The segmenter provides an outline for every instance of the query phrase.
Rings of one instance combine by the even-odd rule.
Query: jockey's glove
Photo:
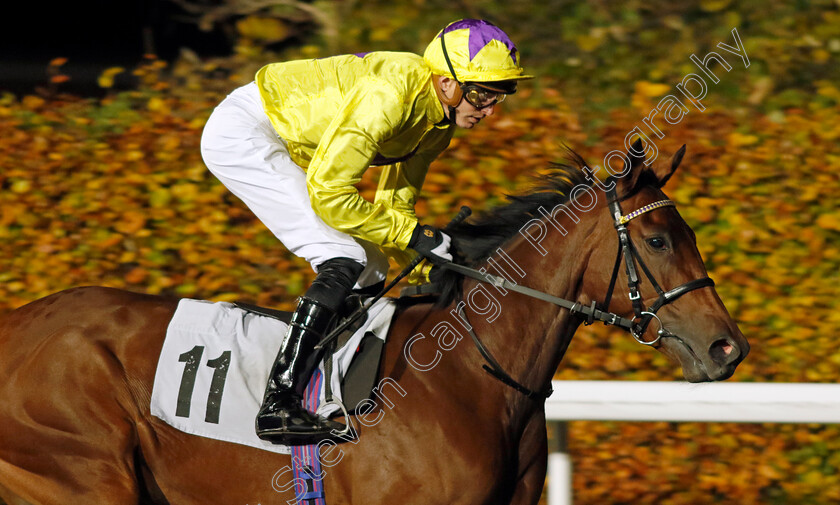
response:
[[[422,225],[418,224],[414,229],[408,245],[413,249],[433,263],[438,264],[448,261],[452,261],[453,257],[449,251],[451,240],[450,236],[435,227],[427,225]]]

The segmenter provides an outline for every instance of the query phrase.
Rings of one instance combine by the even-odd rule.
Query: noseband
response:
[[[666,292],[659,285],[635,247],[626,226],[630,221],[648,212],[665,207],[674,207],[675,203],[670,200],[661,200],[644,206],[628,214],[623,214],[614,186],[607,193],[610,210],[619,239],[619,247],[609,286],[603,304],[599,304],[595,301],[589,306],[550,295],[540,291],[513,283],[502,277],[489,274],[483,269],[477,270],[450,262],[442,265],[446,269],[452,270],[468,277],[560,306],[569,310],[571,314],[584,318],[584,325],[590,325],[596,320],[628,330],[635,340],[644,345],[655,346],[663,336],[676,336],[665,328],[657,313],[660,308],[673,302],[685,294],[701,288],[714,286],[714,281],[708,277],[692,280]],[[467,324],[469,335],[487,363],[482,367],[500,381],[532,399],[546,399],[552,392],[551,385],[539,391],[532,391],[512,378],[499,364],[474,332],[471,325]],[[608,311],[622,258],[624,258],[625,268],[627,274],[629,295],[635,316],[630,320]],[[657,300],[646,309],[640,296],[637,262],[658,294]],[[654,319],[660,324],[654,341],[646,341],[642,338],[649,324]],[[466,316],[460,302],[458,306],[459,315],[466,321]]]

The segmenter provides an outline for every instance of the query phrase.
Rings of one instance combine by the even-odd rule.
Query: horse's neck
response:
[[[472,309],[470,318],[477,334],[507,373],[520,383],[535,391],[545,388],[552,377],[579,323],[576,318],[572,318],[567,311],[549,302],[539,300],[484,284],[468,281],[464,285],[465,301]],[[556,237],[545,257],[527,240],[513,240],[484,264],[489,273],[502,276],[515,283],[570,300],[576,300],[588,255],[584,249],[585,226],[568,226],[569,235]],[[532,402],[511,387],[503,390],[515,403]]]

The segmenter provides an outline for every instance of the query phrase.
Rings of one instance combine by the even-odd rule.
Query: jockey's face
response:
[[[481,121],[484,117],[493,115],[495,111],[495,104],[480,109],[474,106],[462,97],[456,108],[456,115],[455,122],[457,126],[464,128],[471,129]],[[441,90],[446,97],[452,97],[455,93],[459,91],[459,84],[454,80],[442,76],[440,84]],[[444,104],[443,107],[446,117],[449,118],[450,112],[449,107]]]

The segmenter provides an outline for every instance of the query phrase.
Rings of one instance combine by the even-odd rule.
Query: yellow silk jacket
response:
[[[279,137],[286,141],[293,161],[307,171],[306,181],[312,208],[329,225],[338,230],[380,245],[401,264],[407,263],[414,254],[404,252],[417,222],[414,206],[430,163],[449,145],[454,128],[442,122],[446,116],[431,84],[431,72],[422,57],[411,53],[374,52],[360,55],[346,55],[314,60],[302,60],[270,64],[259,70],[255,78],[267,114]],[[355,187],[370,165],[384,165],[373,204],[362,198]]]

